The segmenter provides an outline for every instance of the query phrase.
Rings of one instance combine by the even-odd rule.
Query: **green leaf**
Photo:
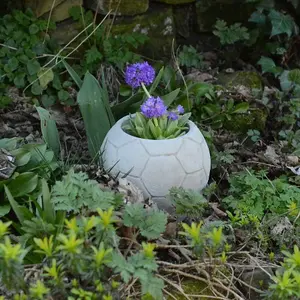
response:
[[[13,71],[17,69],[19,65],[19,60],[18,62],[17,58],[13,57],[9,59],[7,63],[7,67],[8,67],[10,71]]]
[[[41,67],[40,66],[39,62],[36,60],[31,60],[27,62],[27,70],[29,74],[30,75],[34,75],[38,73]]]
[[[285,33],[289,36],[290,38],[295,29],[296,25],[293,19],[289,14],[285,15],[273,9],[272,9],[269,14],[268,16],[271,22],[272,26],[272,28],[271,37],[277,35]]]
[[[290,81],[295,84],[300,85],[300,69],[293,69],[295,70],[291,70],[288,75],[288,77],[289,81]]]
[[[246,113],[248,111],[249,107],[249,103],[245,102],[241,103],[240,103],[235,106],[233,112],[231,112],[237,114],[240,113]]]
[[[54,153],[57,159],[59,157],[60,149],[60,142],[58,130],[55,121],[47,110],[41,107],[36,107],[38,113],[40,118],[41,129],[43,137],[48,146]]]
[[[20,148],[10,151],[11,155],[13,155],[15,158],[15,165],[19,167],[22,166],[26,165],[29,161],[31,157],[31,153],[26,150],[22,148]]]
[[[63,102],[67,101],[70,97],[69,93],[65,90],[60,90],[58,93],[58,97],[61,102]]]
[[[270,58],[262,56],[258,62],[256,63],[261,66],[262,70],[262,73],[266,73],[268,72],[274,74],[276,76],[277,76],[282,72],[282,68],[276,66],[275,62]]]
[[[90,64],[99,63],[103,57],[103,56],[96,47],[97,46],[93,46],[89,49],[88,49],[85,55],[86,60],[87,64]]]
[[[156,300],[160,300],[163,299],[163,295],[162,291],[164,287],[164,282],[162,279],[152,276],[150,276],[146,279],[148,280],[143,280],[141,281],[142,287],[142,295],[149,294]]]
[[[53,205],[51,201],[51,196],[48,185],[45,179],[42,179],[42,187],[43,205],[43,214],[44,220],[50,223],[54,224],[55,222],[55,211]]]
[[[19,221],[23,226],[25,219],[25,218],[20,206],[19,205],[15,200],[10,191],[8,187],[4,185],[5,193],[10,204]]]
[[[35,81],[31,86],[31,91],[33,95],[41,95],[43,91],[42,87],[40,86],[39,82]]]
[[[63,63],[68,72],[76,84],[77,84],[78,88],[81,88],[83,82],[80,78],[79,76],[71,66],[64,60],[62,60]]]
[[[126,85],[120,85],[120,87],[119,92],[121,96],[126,97],[130,96],[132,93],[132,88]]]
[[[29,27],[29,33],[32,35],[34,35],[38,33],[39,31],[39,27],[35,24],[31,24]]]
[[[8,204],[3,204],[5,205],[1,205],[0,208],[0,218],[1,218],[9,213],[11,209],[11,206]]]
[[[180,91],[180,88],[177,88],[177,89],[163,96],[160,97],[164,100],[165,105],[168,107],[174,102]]]
[[[38,175],[32,172],[25,172],[19,175],[8,183],[7,186],[11,192],[13,197],[19,197],[23,196],[32,192],[36,189],[38,182]]]
[[[45,108],[52,106],[54,103],[55,105],[56,99],[56,97],[52,95],[49,95],[46,94],[42,95],[41,99],[42,103]]]
[[[22,74],[18,74],[14,79],[14,83],[17,88],[23,88],[25,86],[25,82],[24,77],[25,79],[25,75],[24,73]]]
[[[48,85],[54,78],[54,74],[51,68],[42,68],[38,71],[37,75],[39,79],[40,86],[44,89],[46,89]]]
[[[83,84],[77,96],[77,101],[84,121],[86,132],[88,139],[88,145],[91,157],[95,158],[99,152],[100,148],[105,137],[107,133],[110,129],[112,125],[110,119],[109,114],[111,114],[110,108],[108,108],[106,104],[108,100],[104,98],[108,98],[106,88],[101,88],[98,82],[94,76],[87,72],[84,78]]]

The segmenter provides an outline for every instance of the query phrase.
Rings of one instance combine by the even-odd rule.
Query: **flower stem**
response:
[[[141,83],[141,85],[145,93],[148,97],[149,99],[151,97],[150,93],[149,93],[144,84],[145,83]]]

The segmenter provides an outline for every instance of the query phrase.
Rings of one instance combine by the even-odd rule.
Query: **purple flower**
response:
[[[173,120],[173,121],[178,119],[178,115],[174,112],[169,112],[168,114],[168,118],[172,120]]]
[[[155,71],[153,67],[148,64],[148,62],[144,62],[142,63],[137,63],[127,66],[125,74],[125,80],[127,84],[134,88],[140,87],[142,83],[146,85],[150,85],[154,80],[155,76]]]
[[[179,114],[183,114],[184,113],[184,109],[182,105],[178,105],[177,108],[177,110]]]
[[[167,108],[164,103],[162,99],[158,97],[151,97],[147,99],[143,105],[142,103],[141,110],[142,114],[146,116],[148,118],[155,118],[160,117],[166,114],[167,112]]]

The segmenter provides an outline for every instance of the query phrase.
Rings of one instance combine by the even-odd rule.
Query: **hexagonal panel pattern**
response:
[[[130,175],[135,176],[135,177],[140,176],[142,172],[144,169],[149,157],[149,155],[141,144],[139,140],[133,140],[133,141],[122,146],[118,148],[118,157],[119,161],[118,163],[118,167],[121,172],[126,173],[130,171],[131,169]]]
[[[177,157],[186,172],[189,173],[195,172],[203,168],[203,160],[202,149],[201,145],[189,139],[184,139],[183,143],[178,153],[177,152]]]
[[[108,170],[112,168],[116,163],[118,159],[117,153],[117,149],[116,148],[110,141],[106,140],[104,141],[105,147],[105,149],[102,154],[102,158],[105,166],[105,169]]]
[[[157,145],[156,140],[151,140],[141,139],[141,142],[143,146],[144,146],[146,150],[151,156],[166,155],[176,154],[179,150],[182,144],[182,138],[178,138],[171,141],[169,140],[162,140],[160,141],[161,147],[158,148]]]
[[[176,186],[180,186],[182,182],[185,177],[185,173],[182,167],[178,161],[174,156],[159,156],[155,157],[150,157],[144,171],[141,176],[142,180],[150,194],[155,197],[162,197],[166,195],[171,187]]]
[[[206,186],[208,182],[208,178],[206,175],[205,171],[202,169],[191,174],[187,174],[182,184],[182,187],[186,189],[191,189],[195,190],[200,191]]]
[[[165,197],[168,193],[169,189],[174,186],[188,188],[200,191],[205,187],[208,181],[211,165],[209,149],[201,132],[193,122],[189,122],[190,130],[186,135],[174,139],[166,140],[152,140],[140,139],[129,135],[122,130],[121,125],[128,117],[124,117],[115,124],[109,132],[106,137],[107,142],[102,144],[101,151],[105,150],[103,155],[104,163],[104,167],[106,170],[114,166],[111,172],[114,176],[119,173],[122,175],[131,171],[127,178],[134,184],[142,190],[146,198],[151,197],[158,206],[165,208],[169,205]]]

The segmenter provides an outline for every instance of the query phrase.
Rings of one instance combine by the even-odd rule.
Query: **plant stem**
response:
[[[150,94],[143,83],[141,83],[141,85],[146,95],[150,98],[152,96]]]

